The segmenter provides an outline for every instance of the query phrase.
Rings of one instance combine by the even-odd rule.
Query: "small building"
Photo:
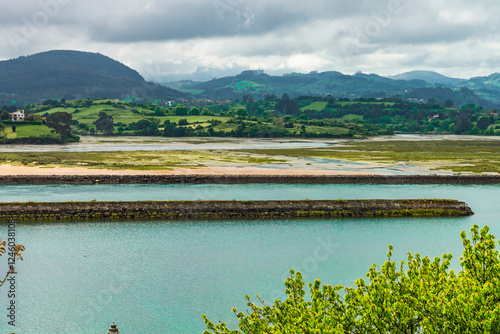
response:
[[[438,114],[436,114],[430,117],[429,118],[429,119],[427,120],[432,121],[439,118],[440,115]]]
[[[11,120],[15,122],[23,122],[25,119],[25,115],[24,110],[19,110],[10,114],[11,116]]]

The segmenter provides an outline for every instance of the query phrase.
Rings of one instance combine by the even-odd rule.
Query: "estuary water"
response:
[[[160,151],[193,150],[219,150],[268,149],[307,148],[324,148],[347,142],[364,141],[382,141],[401,140],[410,141],[433,140],[439,141],[444,140],[453,140],[472,141],[476,140],[499,141],[500,137],[480,136],[429,134],[397,134],[392,136],[382,136],[366,139],[326,139],[274,138],[216,138],[184,137],[180,138],[158,137],[144,137],[124,136],[114,137],[92,136],[82,136],[80,142],[61,145],[0,145],[0,152],[103,152],[126,151]]]
[[[424,218],[386,219],[344,219],[249,221],[99,222],[16,224],[16,241],[26,246],[25,260],[18,264],[15,287],[16,328],[7,325],[8,286],[0,287],[0,332],[49,334],[60,333],[105,333],[111,323],[116,322],[121,333],[201,333],[205,327],[199,315],[206,313],[212,321],[222,320],[236,329],[236,319],[230,308],[247,309],[244,296],[260,294],[265,301],[284,298],[284,281],[291,267],[301,271],[307,283],[319,278],[325,283],[352,286],[356,279],[363,277],[372,263],[383,264],[389,243],[395,246],[395,260],[405,259],[407,250],[434,257],[446,253],[454,254],[454,267],[458,269],[458,258],[461,252],[460,231],[469,229],[474,224],[491,226],[491,232],[500,237],[500,185],[333,185],[251,184],[247,185],[178,185],[0,186],[0,201],[137,200],[194,200],[225,199],[229,200],[407,198],[445,198],[462,200],[468,203],[476,214],[472,217],[428,219]],[[7,237],[7,225],[0,225],[0,236]],[[0,260],[0,268],[7,269],[7,259],[4,255]]]

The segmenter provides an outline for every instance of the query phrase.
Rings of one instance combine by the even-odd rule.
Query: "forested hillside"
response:
[[[29,56],[0,62],[0,104],[9,104],[14,101],[17,106],[49,98],[82,99],[91,99],[105,97],[114,99],[139,98],[165,99],[171,97],[183,97],[188,95],[169,88],[147,82],[143,78],[138,72],[110,58],[100,54],[74,51],[51,51]]]

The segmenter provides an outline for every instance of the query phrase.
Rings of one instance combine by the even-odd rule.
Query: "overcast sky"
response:
[[[437,71],[448,76],[463,78],[500,72],[500,2],[496,0],[317,0],[44,0],[4,1],[0,2],[0,59],[8,59],[54,49],[78,50],[102,53],[137,70],[148,80],[167,81],[183,77],[204,80],[238,73],[247,69],[261,69],[272,74],[333,70],[351,74],[358,71],[389,75],[417,69]]]

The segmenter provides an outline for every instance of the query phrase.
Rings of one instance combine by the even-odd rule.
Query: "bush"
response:
[[[338,334],[351,333],[497,333],[500,326],[500,257],[496,249],[494,236],[490,234],[487,226],[480,230],[475,224],[471,230],[471,239],[468,239],[465,232],[460,233],[464,249],[460,261],[461,269],[457,274],[449,269],[452,255],[446,254],[431,261],[428,257],[408,253],[407,262],[403,261],[398,265],[391,259],[393,248],[389,245],[388,260],[379,268],[374,264],[367,274],[369,284],[363,279],[356,280],[354,288],[344,288],[340,286],[322,285],[319,280],[309,284],[310,297],[307,298],[301,273],[291,270],[290,276],[285,282],[287,298],[284,302],[277,300],[269,305],[259,298],[261,306],[251,302],[247,295],[248,314],[232,309],[239,321],[239,330],[230,331],[223,322],[214,325],[205,315],[201,315],[208,329],[203,333],[334,333]],[[342,289],[346,294],[339,294]]]
[[[204,108],[201,113],[201,115],[208,116],[212,115],[211,111],[207,108]]]
[[[184,105],[180,104],[175,108],[175,115],[180,116],[187,116],[188,114],[188,110]]]
[[[198,108],[194,107],[189,110],[189,115],[195,116],[200,115],[200,110]]]

